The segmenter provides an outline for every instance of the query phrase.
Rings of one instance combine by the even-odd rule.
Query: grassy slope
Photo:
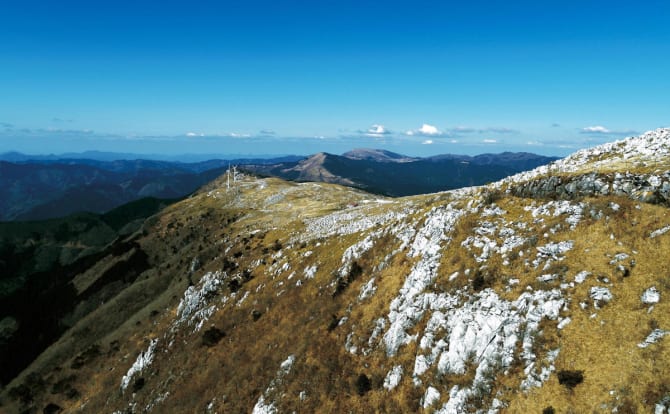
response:
[[[90,314],[41,357],[9,389],[23,383],[34,389],[35,407],[41,408],[51,401],[76,412],[109,412],[136,404],[137,412],[154,405],[170,412],[203,411],[211,404],[212,412],[249,412],[263,393],[282,412],[417,412],[424,390],[412,385],[411,374],[417,350],[416,341],[404,346],[396,356],[388,358],[381,346],[353,355],[344,346],[350,333],[368,339],[378,318],[388,313],[390,304],[417,259],[406,256],[397,238],[385,236],[357,260],[363,272],[335,297],[334,273],[342,264],[343,251],[380,226],[348,235],[307,237],[304,219],[358,211],[370,216],[412,209],[404,221],[420,227],[427,212],[450,201],[465,209],[469,198],[458,200],[448,194],[411,197],[385,204],[377,203],[374,196],[341,187],[322,184],[292,184],[273,179],[246,180],[237,191],[226,191],[222,181],[215,183],[196,196],[166,209],[139,242],[153,265],[135,283]],[[636,347],[654,327],[670,330],[668,263],[662,259],[670,247],[670,234],[651,239],[649,233],[670,224],[667,207],[640,204],[617,196],[582,199],[587,206],[603,213],[603,219],[584,218],[571,230],[562,216],[548,216],[538,224],[525,208],[546,202],[502,196],[495,200],[507,220],[529,223],[528,236],[535,235],[540,242],[574,240],[575,246],[551,271],[561,275],[556,284],[571,281],[583,269],[593,273],[584,283],[568,288],[570,324],[558,331],[555,321],[546,321],[536,345],[540,355],[559,346],[556,370],[584,370],[584,382],[571,390],[559,384],[555,374],[543,386],[522,394],[517,391],[523,375],[519,365],[498,376],[484,403],[494,395],[509,405],[509,412],[539,412],[551,405],[559,412],[611,411],[614,407],[648,412],[670,389],[670,352],[664,340],[645,349]],[[432,291],[445,292],[473,284],[473,278],[461,276],[466,269],[478,269],[473,252],[460,245],[484,219],[478,211],[462,217],[444,249]],[[486,284],[504,297],[515,298],[527,287],[547,288],[535,278],[548,272],[526,266],[518,250],[533,258],[536,246],[527,244],[517,248],[508,265],[495,255],[487,261]],[[207,273],[226,269],[229,274],[211,301],[218,307],[199,332],[185,323],[171,332],[184,289]],[[134,393],[120,391],[121,378],[153,337],[159,339],[163,352],[141,376],[146,382]],[[474,375],[472,366],[462,375],[441,375],[431,371],[422,379],[442,391],[440,408],[453,384],[467,385]],[[615,298],[596,312],[588,293],[591,286],[607,286]],[[402,365],[405,375],[393,393],[382,388],[383,379],[393,365]],[[627,277],[620,275],[610,261],[624,251],[637,261]],[[661,291],[661,301],[650,311],[640,303],[640,294],[651,285]],[[203,346],[203,333],[213,325],[227,334],[215,347]],[[290,355],[296,355],[295,367],[279,381],[275,380],[280,364]],[[370,298],[358,302],[359,290],[374,276],[378,291]],[[229,277],[248,269],[251,277],[234,293]],[[371,391],[361,397],[355,380],[363,373],[371,380]],[[66,391],[50,393],[65,380],[65,390],[77,389],[78,396],[69,398]],[[304,271],[314,264],[318,266],[314,279],[306,279]],[[423,332],[427,322],[424,317],[411,331]],[[521,282],[508,292],[505,288],[510,277]],[[486,205],[492,198],[484,194],[473,197]],[[3,401],[13,407],[12,398],[4,393]],[[73,369],[76,357],[86,362]],[[459,278],[449,280],[454,271],[461,271]],[[349,318],[339,326],[332,321]],[[615,212],[609,203],[621,206]],[[588,302],[584,311],[578,302]],[[195,257],[201,266],[192,266]]]

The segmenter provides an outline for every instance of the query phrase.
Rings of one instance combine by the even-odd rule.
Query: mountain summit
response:
[[[374,161],[379,162],[409,162],[418,160],[418,158],[409,157],[389,151],[380,149],[373,149],[359,148],[342,154],[342,156],[350,159]]]
[[[670,287],[666,257],[670,247],[670,129],[659,129],[640,136],[578,152],[570,157],[484,186],[392,199],[333,184],[288,182],[275,178],[225,175],[146,221],[142,230],[112,245],[95,263],[79,263],[63,272],[63,295],[53,301],[32,302],[69,328],[5,386],[1,397],[4,410],[57,412],[242,412],[263,413],[318,412],[435,412],[439,413],[556,412],[667,412],[670,408]],[[25,350],[10,346],[23,327],[19,318],[9,312],[3,316],[3,364]]]

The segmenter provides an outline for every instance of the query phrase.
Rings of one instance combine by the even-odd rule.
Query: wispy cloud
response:
[[[583,133],[594,134],[608,134],[612,132],[607,128],[603,126],[597,126],[590,126],[582,128],[581,132]]]
[[[474,133],[478,131],[478,129],[470,127],[464,126],[457,126],[451,129],[448,131],[454,134],[465,134]]]
[[[498,143],[498,140],[494,139],[484,139],[482,142],[486,144],[493,144]]]
[[[485,133],[502,134],[513,134],[521,132],[516,129],[504,127],[477,127],[479,128],[464,126],[457,126],[446,131],[448,134],[456,136],[468,134],[474,134],[476,133],[481,134]]]
[[[272,130],[266,129],[264,129],[259,131],[259,135],[264,136],[272,136],[276,135],[276,132]]]
[[[251,134],[240,133],[234,132],[230,132],[232,133],[224,134],[224,136],[234,138],[250,138],[251,136]]]
[[[204,137],[204,134],[202,133],[191,132],[187,132],[185,135],[188,137]]]
[[[436,137],[444,135],[437,127],[429,124],[424,124],[418,129],[406,131],[405,135],[412,136],[425,136]]]
[[[480,133],[488,133],[507,134],[511,134],[518,133],[519,131],[515,129],[504,127],[488,127],[479,130]]]
[[[7,129],[11,129],[15,126],[13,124],[5,122],[0,122],[0,127],[2,127]]]
[[[623,136],[634,135],[638,132],[631,130],[612,130],[604,126],[600,125],[596,125],[594,126],[588,126],[581,129],[579,132],[583,134],[594,135]]]
[[[429,139],[430,140],[425,140],[421,143],[424,145],[431,145],[435,142],[434,141]]]
[[[52,117],[52,122],[57,123],[70,123],[75,122],[71,119],[66,119],[55,117],[53,119]]]

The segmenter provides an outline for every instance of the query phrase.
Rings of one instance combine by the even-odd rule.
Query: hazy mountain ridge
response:
[[[144,228],[92,266],[72,277],[79,319],[63,337],[4,389],[2,401],[8,409],[64,409],[70,412],[371,412],[592,412],[663,412],[670,409],[670,353],[665,336],[670,334],[667,264],[661,259],[670,248],[670,129],[660,129],[636,138],[583,151],[565,159],[488,185],[420,196],[390,199],[335,185],[320,183],[289,183],[274,178],[220,177],[190,198],[171,206],[144,224]],[[109,285],[104,303],[95,307],[84,298],[90,285],[102,292]]]
[[[113,171],[82,164],[14,164],[0,161],[0,208],[2,220],[29,220],[60,217],[76,212],[85,211],[101,213],[141,197],[176,198],[185,196],[222,173],[225,169],[193,173],[176,170],[154,170],[141,168],[133,170]]]
[[[411,157],[385,150],[381,149],[358,148],[342,154],[343,157],[351,159],[364,160],[380,162],[409,162],[418,160],[419,158],[415,157]]]
[[[210,160],[193,163],[188,163],[138,159],[105,161],[93,159],[71,158],[62,158],[55,156],[46,156],[36,159],[20,154],[2,154],[14,162],[0,161],[0,221],[17,220],[39,220],[60,217],[79,212],[103,213],[128,202],[145,197],[174,198],[186,196],[224,172],[228,166],[243,163],[288,162],[303,158],[293,156],[265,159]]]
[[[298,181],[318,181],[352,186],[387,195],[398,196],[425,193],[494,181],[511,174],[543,164],[554,159],[530,154],[512,154],[516,162],[509,163],[510,154],[488,154],[475,157],[439,158],[423,159],[409,157],[383,150],[357,149],[340,156],[322,153],[307,157],[289,156],[271,159],[255,159],[211,160],[189,163],[137,159],[104,161],[93,159],[46,157],[35,160],[21,154],[4,154],[4,157],[15,162],[0,161],[0,220],[36,220],[60,217],[82,211],[102,213],[120,205],[142,197],[175,198],[185,196],[216,177],[231,165],[240,165],[255,172]],[[457,162],[471,159],[472,165]],[[487,167],[478,169],[475,164]],[[476,160],[487,160],[484,164]]]
[[[316,154],[296,163],[284,163],[273,165],[244,165],[244,169],[259,174],[268,175],[295,181],[316,181],[346,185],[389,196],[402,196],[424,194],[469,186],[486,184],[525,170],[534,168],[557,159],[528,153],[483,154],[475,157],[456,155],[443,155],[425,158],[413,158],[383,150],[369,149],[357,149],[341,155],[322,153]]]

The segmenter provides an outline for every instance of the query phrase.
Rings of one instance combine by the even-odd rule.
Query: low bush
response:
[[[203,333],[202,342],[205,346],[211,347],[215,345],[225,336],[225,332],[223,330],[219,329],[213,326],[207,330]]]
[[[372,387],[370,379],[364,374],[360,374],[357,378],[355,382],[355,386],[358,393],[361,396],[365,395],[366,393],[370,391]]]
[[[558,379],[560,384],[565,386],[571,389],[577,385],[583,382],[583,371],[579,370],[562,370],[557,373]]]

